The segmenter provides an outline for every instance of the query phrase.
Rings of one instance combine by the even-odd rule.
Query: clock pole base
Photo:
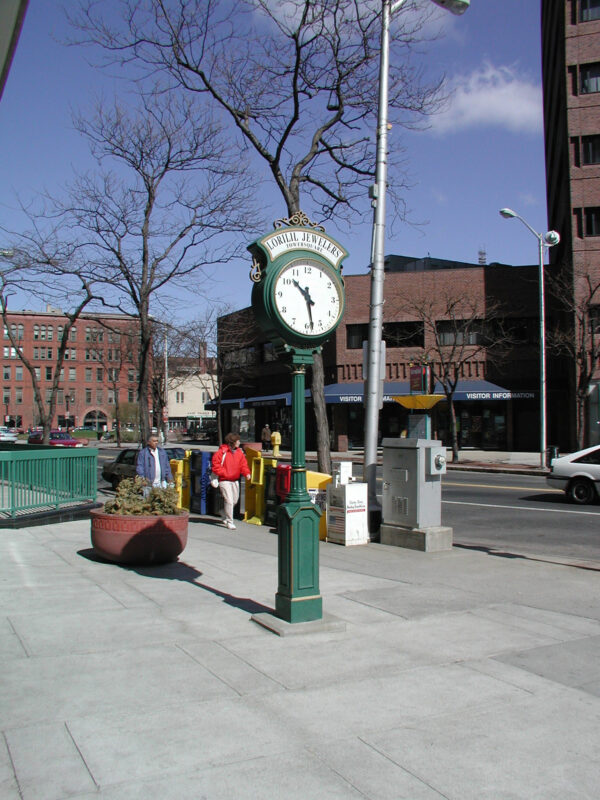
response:
[[[277,617],[290,623],[296,623],[307,622],[321,619],[323,615],[322,608],[322,596],[310,597],[300,597],[294,598],[277,593],[275,597],[275,613]]]

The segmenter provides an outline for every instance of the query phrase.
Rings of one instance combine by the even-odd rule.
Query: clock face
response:
[[[306,258],[289,263],[277,277],[274,286],[274,294],[275,304],[280,317],[290,329],[305,336],[320,337],[337,326],[342,308],[342,288],[340,278],[330,269],[318,262]]]

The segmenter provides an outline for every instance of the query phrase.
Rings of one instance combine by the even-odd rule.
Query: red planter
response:
[[[132,516],[108,514],[101,510],[91,510],[90,514],[91,518],[91,542],[97,554],[111,561],[124,564],[139,565],[161,564],[176,560],[187,544],[189,514],[157,516]]]

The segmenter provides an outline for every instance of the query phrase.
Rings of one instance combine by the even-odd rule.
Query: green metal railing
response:
[[[96,499],[97,485],[97,449],[91,448],[69,450],[65,448],[38,446],[0,445],[0,518],[13,517],[35,511],[58,509],[62,507]]]

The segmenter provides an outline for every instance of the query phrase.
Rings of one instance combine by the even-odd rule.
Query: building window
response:
[[[86,327],[85,332],[85,341],[88,342],[92,340],[91,328],[90,327]]]
[[[134,401],[134,390],[130,389],[128,391],[128,401],[129,403],[133,403]]]
[[[85,393],[85,400],[86,404],[91,404],[92,400],[92,393],[91,389],[86,388]]]
[[[34,324],[33,329],[33,339],[37,341],[40,337],[39,330],[39,326],[36,324]]]
[[[45,325],[41,325],[40,328],[40,339],[42,340],[46,340],[46,327]]]
[[[16,387],[15,392],[15,401],[18,405],[23,403],[23,389],[20,387]]]
[[[8,327],[7,325],[4,325],[4,338],[7,339],[9,338],[9,334]]]
[[[85,370],[85,381],[88,382],[92,381],[92,368],[90,367],[86,367]]]
[[[115,394],[114,390],[109,390],[108,393],[108,403],[110,404],[114,404],[115,402]]]
[[[11,358],[14,359],[18,357],[18,354],[16,348],[12,347],[10,348],[11,354]],[[20,348],[21,350],[23,349],[21,348]]]
[[[52,367],[45,367],[45,379],[48,380],[52,380]]]
[[[75,381],[76,379],[76,368],[72,367],[69,367],[69,381]]]
[[[22,381],[23,379],[23,367],[21,366],[15,366],[15,380],[18,381]]]
[[[9,404],[11,400],[11,392],[10,387],[3,387],[3,403],[5,404]]]
[[[585,217],[585,237],[600,236],[600,207],[590,207],[584,209]]]
[[[102,404],[103,402],[103,392],[101,389],[97,389],[96,394],[96,403],[98,404]]]
[[[383,324],[383,338],[388,347],[424,347],[424,323],[416,321],[410,321],[408,322],[392,322]]]
[[[34,371],[35,377],[38,381],[39,380],[41,379],[41,368],[39,367],[34,367]]]
[[[72,327],[70,331],[70,340],[74,343],[77,339],[77,331],[76,327]]]
[[[600,135],[591,135],[582,137],[582,160],[584,165],[600,164]]]
[[[103,368],[97,368],[96,371],[96,379],[98,382],[102,382],[104,378],[104,373]]]
[[[184,392],[178,392],[180,391],[176,392],[176,403],[183,403],[184,401]]]
[[[129,369],[128,372],[128,381],[131,383],[133,383],[135,379],[135,373],[133,369]]]
[[[52,325],[48,325],[47,328],[47,340],[53,340],[53,327]]]
[[[580,21],[585,22],[600,19],[600,0],[580,0]]]
[[[347,349],[362,349],[363,341],[368,341],[368,323],[362,324],[351,324],[346,326],[346,345]]]
[[[64,390],[62,389],[58,389],[57,392],[57,404],[60,405],[64,405]]]
[[[482,328],[482,322],[478,320],[460,321],[462,320],[444,320],[436,322],[436,332],[441,346],[455,346],[485,344],[485,339]]]
[[[11,378],[11,367],[8,365],[4,365],[3,368],[3,379],[6,380],[10,380]]]
[[[50,403],[52,398],[52,390],[53,389],[49,388],[45,390],[45,401],[48,403]]]
[[[588,64],[580,65],[580,93],[582,94],[595,93],[600,92],[600,61]]]
[[[18,327],[18,339],[21,340],[24,338],[24,328],[23,324],[19,324]]]

